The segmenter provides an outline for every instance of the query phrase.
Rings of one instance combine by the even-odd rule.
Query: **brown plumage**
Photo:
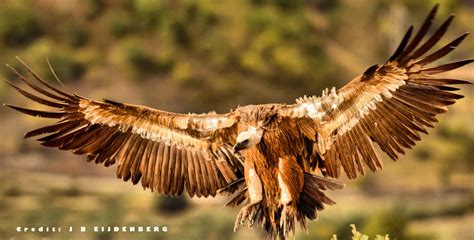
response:
[[[324,194],[326,189],[340,189],[344,185],[330,178],[340,178],[341,168],[350,179],[364,174],[366,165],[372,172],[382,168],[382,162],[374,147],[374,142],[391,158],[395,160],[408,148],[412,148],[424,132],[436,122],[436,115],[447,111],[447,107],[463,96],[452,92],[458,89],[448,85],[470,83],[462,80],[442,78],[434,75],[461,67],[474,61],[466,60],[433,67],[427,66],[449,53],[465,39],[467,32],[437,51],[427,54],[441,38],[451,23],[453,16],[449,17],[434,34],[422,43],[438,9],[436,5],[414,38],[410,40],[413,28],[410,28],[393,55],[384,64],[373,66],[339,90],[325,90],[320,97],[302,97],[293,105],[277,104],[253,105],[241,107],[227,114],[180,114],[107,100],[99,101],[91,100],[51,85],[34,73],[25,63],[20,60],[36,80],[35,84],[12,68],[19,78],[37,93],[24,90],[12,83],[7,82],[16,90],[29,99],[55,109],[51,111],[35,110],[9,105],[13,109],[32,116],[57,119],[55,123],[26,133],[25,138],[38,136],[42,145],[85,155],[88,161],[109,166],[117,163],[117,177],[135,184],[141,181],[142,186],[165,195],[178,196],[185,191],[191,196],[203,197],[214,196],[221,191],[235,194],[226,206],[234,207],[246,203],[237,217],[235,228],[248,221],[249,226],[259,225],[264,228],[268,239],[284,238],[290,233],[294,233],[297,221],[305,229],[307,219],[313,220],[317,218],[317,211],[335,203]]]

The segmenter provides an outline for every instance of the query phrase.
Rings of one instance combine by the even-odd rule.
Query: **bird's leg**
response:
[[[236,219],[234,226],[234,230],[235,232],[238,228],[238,227],[244,224],[247,219],[249,222],[249,228],[253,227],[255,221],[254,220],[257,215],[261,209],[260,202],[262,201],[254,202],[256,201],[251,201],[245,206],[241,209]]]
[[[262,206],[261,204],[257,204],[252,207],[250,212],[248,216],[248,221],[249,219],[248,226],[251,230],[256,222],[260,222],[260,221],[262,218],[263,211]]]
[[[296,201],[297,197],[301,191],[303,186],[303,182],[302,180],[303,174],[301,169],[296,163],[296,158],[279,158],[279,168],[278,181],[280,189],[280,198],[279,202],[281,207],[282,205],[281,211],[279,225],[280,223],[280,229],[284,237],[288,236],[288,233],[291,232],[294,234],[295,230],[295,221],[297,212]]]
[[[294,235],[295,231],[295,222],[297,210],[295,205],[290,202],[290,203],[283,205],[280,218],[280,228],[282,229],[284,236],[288,236],[288,233],[291,231]]]
[[[249,196],[249,203],[241,209],[236,219],[234,226],[234,231],[236,231],[240,225],[243,225],[246,220],[249,220],[249,227],[253,226],[255,218],[258,217],[259,212],[261,215],[261,208],[260,204],[263,198],[263,191],[262,184],[259,177],[256,173],[254,168],[247,168],[245,173],[246,177],[246,182],[248,190]]]

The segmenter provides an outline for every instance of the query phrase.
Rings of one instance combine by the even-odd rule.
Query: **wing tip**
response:
[[[24,109],[18,106],[12,105],[7,103],[3,103],[2,105],[10,108],[16,111],[23,112],[22,110]]]
[[[440,4],[438,3],[436,3],[430,11],[428,15],[427,20],[432,21],[435,17],[438,11]]]
[[[17,55],[14,57],[19,61],[24,64],[24,62],[22,58]]]
[[[19,92],[21,92],[21,90],[17,85],[10,81],[6,79],[3,80],[12,88]]]
[[[459,43],[463,42],[468,35],[469,37],[470,33],[471,32],[466,32],[462,34],[458,37],[458,39]]]
[[[447,29],[448,28],[455,17],[455,14],[453,13],[451,13],[448,17],[443,23],[440,28],[444,28],[443,27]]]
[[[33,134],[33,131],[31,131],[23,134],[23,139],[28,139],[37,135]]]
[[[407,45],[408,45],[415,26],[411,25],[410,26],[399,44],[399,45],[393,54],[388,60],[389,61],[393,61],[399,58],[403,53],[407,47]]]
[[[474,62],[474,58],[470,58],[472,59],[468,59],[458,62],[462,65],[460,67],[470,64]]]

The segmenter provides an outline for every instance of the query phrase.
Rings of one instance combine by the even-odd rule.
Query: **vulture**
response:
[[[108,100],[96,101],[73,93],[61,83],[48,62],[51,71],[59,84],[55,86],[39,76],[24,62],[18,58],[35,81],[29,80],[20,72],[10,67],[29,91],[7,80],[9,85],[25,97],[54,110],[32,109],[6,104],[10,108],[31,116],[55,119],[54,123],[25,133],[25,138],[37,137],[43,146],[52,147],[86,156],[87,161],[108,166],[116,164],[117,177],[165,195],[180,196],[185,192],[191,197],[206,197],[227,194],[232,196],[226,206],[235,207],[243,205],[236,219],[234,230],[243,225],[263,227],[266,239],[285,239],[294,234],[297,223],[305,230],[307,219],[314,220],[325,206],[336,204],[326,194],[327,190],[341,189],[344,185],[338,179],[344,173],[350,180],[365,174],[366,168],[374,172],[382,169],[383,165],[375,144],[394,161],[412,147],[437,121],[437,115],[447,111],[447,107],[463,96],[453,92],[460,89],[450,85],[471,83],[469,81],[440,77],[438,74],[459,68],[474,61],[471,59],[433,66],[429,66],[452,51],[467,37],[467,32],[435,51],[430,51],[444,35],[453,19],[453,14],[430,36],[426,37],[438,8],[437,4],[430,12],[416,34],[412,38],[413,26],[409,28],[391,57],[385,63],[373,65],[340,89],[324,90],[321,96],[301,97],[292,104],[266,104],[241,106],[227,113],[182,114]]]

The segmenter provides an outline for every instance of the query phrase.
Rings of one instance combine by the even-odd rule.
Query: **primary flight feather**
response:
[[[6,105],[16,110],[32,116],[57,119],[55,123],[26,133],[25,138],[38,136],[42,145],[86,155],[87,160],[107,166],[117,164],[117,177],[137,183],[141,182],[142,186],[165,195],[180,196],[185,190],[190,197],[209,197],[225,191],[235,194],[226,206],[235,207],[245,202],[236,220],[235,229],[247,221],[249,226],[259,225],[265,229],[267,239],[284,238],[295,231],[296,221],[305,229],[306,219],[316,220],[318,210],[335,203],[323,192],[329,189],[339,189],[344,185],[334,179],[341,177],[341,168],[350,179],[364,174],[365,168],[376,171],[382,168],[382,162],[375,149],[374,142],[392,159],[396,159],[420,139],[420,133],[427,133],[427,127],[433,127],[437,115],[447,111],[447,107],[463,96],[452,92],[459,89],[449,86],[455,84],[468,84],[468,81],[438,77],[437,74],[456,69],[472,62],[472,59],[445,64],[433,67],[428,65],[453,51],[469,34],[464,34],[434,52],[427,54],[442,37],[452,21],[452,15],[423,43],[439,6],[434,6],[415,36],[411,38],[413,27],[409,28],[395,52],[384,64],[374,65],[340,89],[324,90],[322,96],[304,97],[297,99],[295,104],[269,104],[244,106],[226,114],[180,114],[107,100],[95,101],[51,85],[32,71],[30,67],[20,60],[37,82],[32,82],[13,68],[19,79],[36,92],[28,91],[8,81],[11,86],[27,98],[57,110],[46,111]]]

